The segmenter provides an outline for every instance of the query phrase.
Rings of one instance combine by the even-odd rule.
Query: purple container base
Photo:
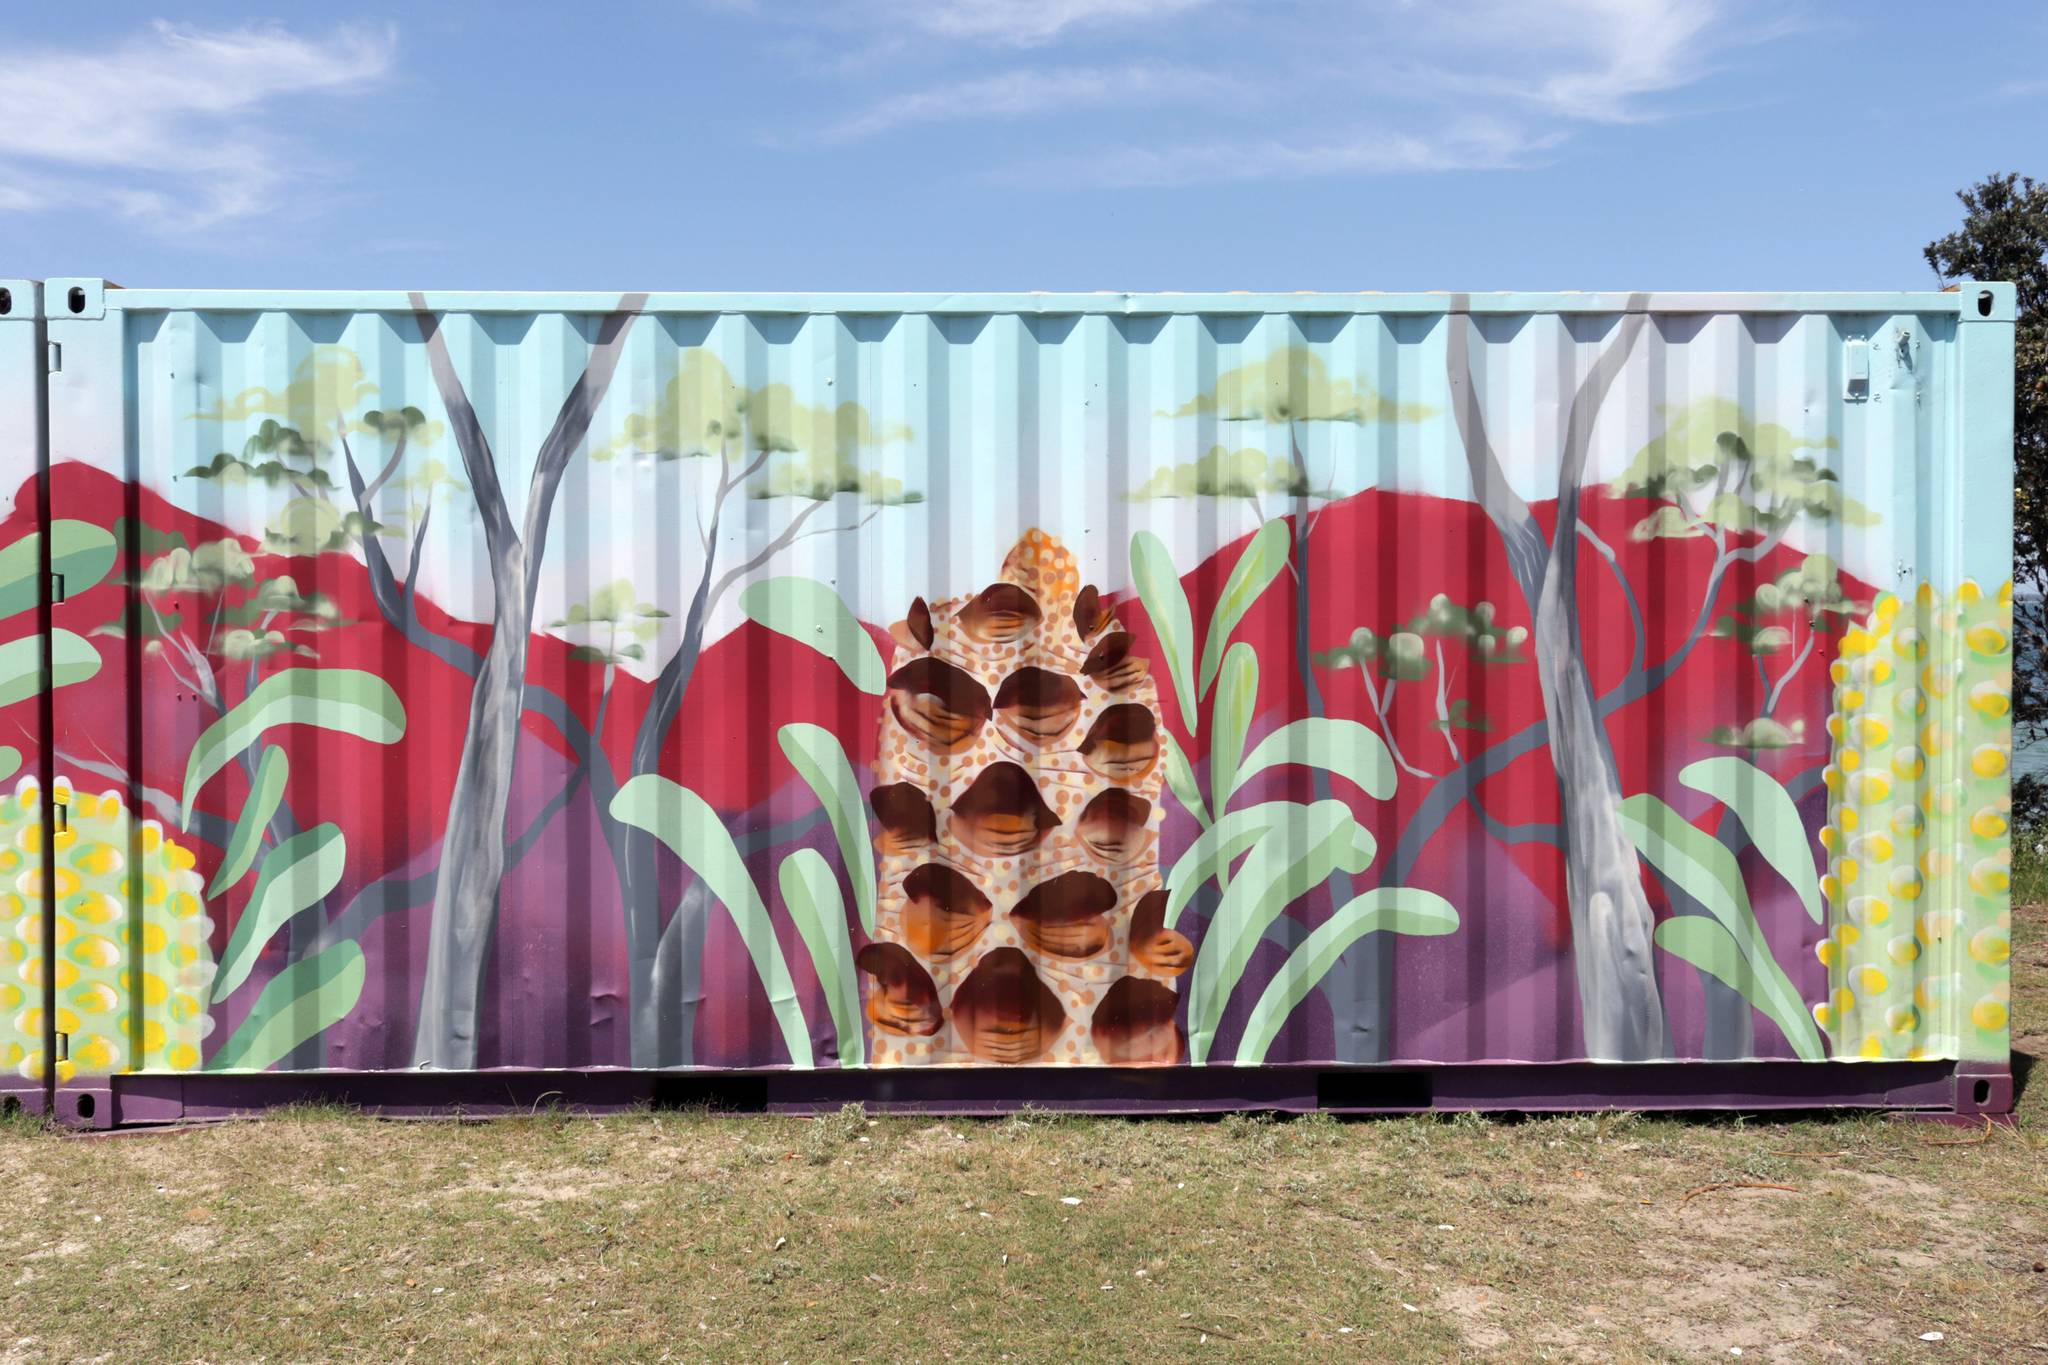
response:
[[[1469,1065],[1343,1068],[1295,1066],[1140,1069],[1094,1068],[761,1071],[503,1070],[472,1072],[317,1072],[242,1074],[129,1074],[60,1088],[56,1119],[68,1127],[104,1129],[212,1121],[254,1115],[283,1104],[341,1103],[387,1118],[499,1117],[549,1108],[597,1114],[700,1105],[723,1111],[807,1115],[858,1102],[875,1113],[992,1117],[1034,1107],[1074,1113],[1137,1116],[1208,1115],[1244,1111],[1357,1115],[1445,1112],[1541,1113],[1602,1111],[1733,1112],[1872,1110],[1973,1124],[2011,1114],[2015,1072],[2001,1063],[1917,1062],[1821,1063],[1753,1061],[1740,1063]],[[0,1088],[0,1107],[42,1112],[41,1087]]]

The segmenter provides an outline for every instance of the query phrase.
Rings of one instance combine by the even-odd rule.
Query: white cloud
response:
[[[1114,188],[1159,188],[1338,175],[1416,174],[1505,169],[1520,167],[1561,140],[1557,134],[1531,136],[1511,126],[1483,120],[1470,120],[1423,133],[1364,129],[1345,134],[1305,137],[1240,138],[1150,146],[1126,145],[1055,157],[993,171],[989,177],[1002,182]]]
[[[1070,29],[1091,27],[1136,26],[1183,15],[1209,4],[1211,0],[883,0],[878,7],[886,17],[936,37],[1027,47],[1047,43]]]
[[[1468,0],[1435,9],[1423,24],[1420,47],[1424,55],[1444,63],[1437,73],[1448,89],[1488,86],[1563,119],[1596,122],[1633,122],[1647,115],[1640,98],[1676,89],[1709,74],[1709,58],[1718,46],[1714,29],[1727,18],[1720,0],[1550,0],[1539,6],[1511,0]],[[1483,73],[1473,80],[1446,73],[1461,69]]]
[[[1203,101],[1237,93],[1239,83],[1223,76],[1193,68],[1137,64],[1118,67],[1069,67],[1016,69],[888,96],[823,131],[825,142],[853,141],[917,123],[1021,117],[1120,106]]]
[[[824,14],[842,36],[857,30],[872,39],[858,60],[831,68],[869,98],[801,140],[839,144],[925,126],[993,119],[1047,119],[1044,153],[1019,166],[979,168],[984,178],[1017,183],[1158,186],[1266,179],[1503,169],[1533,164],[1589,126],[1632,124],[1668,116],[1673,93],[1718,75],[1731,50],[1785,33],[1797,18],[1773,17],[1749,0],[1272,0],[1228,5],[1206,0],[850,0],[823,12],[792,1],[750,9],[765,21],[796,27]],[[1105,111],[1179,105],[1167,140],[1147,126],[1144,140]],[[1058,40],[1063,59],[1038,65],[1014,51],[991,71],[991,48],[1029,48]],[[1074,110],[1096,113],[1083,131],[1049,124]]]
[[[192,230],[259,213],[274,203],[297,157],[261,128],[283,117],[309,95],[363,90],[387,75],[395,56],[395,36],[388,30],[340,29],[320,39],[300,37],[278,27],[208,30],[159,22],[148,33],[106,49],[18,49],[10,53],[7,79],[0,83],[0,210],[29,211],[83,203],[97,205],[160,228]]]

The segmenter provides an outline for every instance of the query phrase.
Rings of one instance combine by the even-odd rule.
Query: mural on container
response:
[[[1652,312],[1502,322],[1466,310],[1410,319],[1264,319],[1173,319],[1206,363],[1163,363],[1108,393],[1059,369],[1123,332],[1103,318],[1076,325],[647,315],[631,294],[611,314],[511,327],[429,307],[329,322],[177,315],[137,342],[140,479],[109,452],[59,446],[52,472],[58,825],[44,828],[31,725],[40,668],[34,499],[17,496],[0,569],[0,715],[19,717],[0,832],[8,927],[0,1052],[21,1077],[43,1075],[44,981],[55,980],[62,1079],[127,1069],[536,1066],[1253,1065],[1273,1061],[2003,1057],[2008,943],[2009,588],[1967,578],[1881,589],[1891,490],[1852,479],[1846,439],[1874,423],[1671,381],[1687,342]],[[1885,442],[1916,441],[1905,395]],[[42,943],[42,898],[56,898],[57,939]]]

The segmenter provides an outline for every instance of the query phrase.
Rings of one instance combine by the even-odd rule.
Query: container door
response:
[[[38,282],[0,278],[0,1107],[40,1110],[51,1104],[54,1075],[46,1059],[63,1056],[54,999],[60,988],[49,962],[55,915],[43,895],[45,733],[47,720],[46,672],[48,549],[41,534],[48,518],[41,475],[48,459],[44,369],[47,349]]]
[[[137,796],[139,775],[130,769],[133,727],[129,719],[143,641],[132,632],[125,585],[133,575],[132,501],[127,478],[135,405],[123,355],[121,312],[107,308],[108,285],[91,279],[46,280],[43,288],[44,370],[47,432],[41,483],[47,546],[42,754],[34,780],[40,811],[24,810],[20,791],[6,811],[8,848],[21,847],[16,821],[32,823],[37,870],[30,885],[49,892],[46,997],[54,1036],[57,1113],[61,1120],[111,1124],[111,1077],[145,1068],[167,1042],[172,993],[162,965],[175,946],[145,909],[165,898],[152,853],[162,838]],[[193,904],[195,933],[205,918]]]

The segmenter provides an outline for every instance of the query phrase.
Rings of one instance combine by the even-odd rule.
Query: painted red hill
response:
[[[1631,541],[1629,533],[1644,505],[1592,496],[1584,514],[1635,591],[1645,637],[1638,643],[1630,599],[1596,553],[1581,551],[1580,602],[1584,650],[1596,692],[1610,692],[1634,669],[1684,656],[1670,678],[1609,721],[1624,790],[1642,790],[1717,725],[1739,725],[1762,713],[1766,687],[1746,650],[1697,622],[1715,554],[1708,540]],[[322,593],[337,603],[341,625],[298,635],[323,666],[363,668],[387,680],[404,702],[410,723],[405,742],[385,748],[282,730],[273,738],[309,761],[295,770],[292,797],[384,849],[383,863],[403,862],[437,839],[445,814],[433,800],[390,800],[390,794],[446,792],[458,766],[468,710],[469,677],[402,638],[380,615],[365,567],[350,555],[262,559],[262,576],[290,575],[302,593]],[[1343,644],[1360,625],[1382,633],[1422,611],[1437,592],[1468,605],[1489,601],[1504,628],[1530,624],[1496,533],[1474,504],[1372,489],[1322,508],[1311,517],[1307,648],[1318,653]],[[773,736],[789,721],[812,721],[838,733],[859,768],[871,755],[879,700],[855,690],[824,656],[749,622],[703,650],[659,766],[724,811],[754,810],[795,777]],[[1387,734],[1411,769],[1438,776],[1543,718],[1536,663],[1483,663],[1452,644],[1443,654],[1451,698],[1464,698],[1466,728],[1445,733],[1430,686],[1370,680],[1357,668],[1313,670],[1327,714],[1357,719]],[[125,605],[117,576],[57,607],[59,624],[95,640],[107,665],[94,680],[60,693],[60,727],[108,766],[126,763],[130,729],[122,661],[131,643],[96,631],[120,620]],[[185,755],[212,715],[161,656],[140,656],[140,768],[146,785],[174,794],[182,787]],[[1297,667],[1295,581],[1284,572],[1246,615],[1237,633],[1260,658],[1260,729],[1308,713],[1303,674]],[[57,513],[112,527],[124,515],[195,544],[232,533],[90,466],[72,463],[52,471]],[[598,724],[603,671],[552,635],[531,640],[528,679],[560,695],[587,729]],[[1489,814],[1508,825],[1556,819],[1556,794],[1542,750],[1506,766],[1480,789]],[[621,778],[653,689],[622,670],[605,711],[601,742]],[[1781,698],[1777,715],[1817,736],[1826,705],[1825,651],[1818,651]],[[1183,582],[1200,629],[1244,545],[1236,540],[1188,570]],[[1722,609],[1800,559],[1782,546],[1725,574]],[[454,619],[423,598],[416,606],[425,629],[473,651],[487,643],[488,627]],[[1360,812],[1392,835],[1431,782],[1407,773],[1391,807]],[[240,774],[231,771],[207,786],[201,807],[232,818],[245,794]],[[197,635],[211,605],[205,598],[171,595],[158,600],[168,620]],[[1162,658],[1142,607],[1126,598],[1118,610],[1148,656]],[[529,712],[523,722],[533,737],[572,759],[575,751],[554,725]],[[1196,763],[1207,757],[1207,734],[1186,734],[1177,705],[1167,705],[1168,724]],[[245,693],[251,670],[243,665],[219,671],[230,703]],[[1811,764],[1804,748],[1756,755],[1766,767]],[[11,539],[30,525],[20,509],[0,532]],[[290,661],[279,655],[254,670],[266,675]]]
[[[1702,619],[1717,552],[1709,538],[1633,540],[1630,533],[1652,505],[1592,492],[1582,506],[1583,523],[1613,555],[1613,567],[1588,539],[1579,544],[1578,604],[1583,653],[1596,697],[1641,695],[1615,708],[1607,723],[1622,792],[1674,791],[1676,771],[1700,756],[1736,752],[1784,780],[1825,763],[1831,644],[1823,638],[1783,688],[1772,717],[1805,737],[1787,749],[1733,750],[1707,740],[1716,727],[1738,728],[1763,714],[1772,685],[1791,667],[1796,647],[1763,660],[1712,627],[1763,584],[1801,563],[1804,553],[1779,544],[1757,559],[1723,566],[1714,612]],[[1360,626],[1384,635],[1425,611],[1439,592],[1467,608],[1490,602],[1498,626],[1529,628],[1531,613],[1513,579],[1499,535],[1477,504],[1420,495],[1369,489],[1310,514],[1307,651],[1320,654],[1347,643]],[[1327,715],[1360,721],[1389,739],[1404,763],[1394,800],[1377,804],[1340,779],[1334,784],[1380,841],[1384,863],[1440,779],[1545,720],[1542,690],[1532,645],[1520,649],[1521,662],[1485,662],[1456,642],[1443,642],[1442,669],[1430,640],[1431,675],[1423,681],[1395,683],[1355,667],[1312,669]],[[1245,616],[1234,637],[1254,646],[1261,666],[1253,738],[1309,712],[1295,631],[1301,615],[1294,576],[1284,571]],[[1477,785],[1479,801],[1496,828],[1551,825],[1561,811],[1548,749],[1536,744]],[[1465,808],[1419,856],[1411,878],[1420,885],[1445,885],[1458,880],[1481,831]],[[1182,577],[1199,633],[1250,536],[1224,545]],[[1548,842],[1533,840],[1510,843],[1508,854],[1538,888],[1562,889],[1562,859]],[[1164,658],[1141,604],[1125,599],[1117,611],[1149,658]],[[1196,765],[1208,758],[1209,730],[1189,735],[1176,703],[1164,704],[1170,728]],[[1306,799],[1313,795],[1307,770],[1289,769],[1268,792]],[[1442,726],[1435,686],[1440,673],[1448,679],[1445,707],[1462,697],[1464,729]],[[1541,503],[1533,511],[1546,530],[1554,526],[1555,504]],[[1844,591],[1867,600],[1873,590],[1845,576]],[[1550,932],[1562,940],[1566,929],[1559,909]]]

